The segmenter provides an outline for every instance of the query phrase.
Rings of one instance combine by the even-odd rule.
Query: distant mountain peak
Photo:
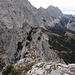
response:
[[[54,6],[50,5],[50,7],[49,5],[47,9],[50,8],[57,8]]]
[[[46,9],[51,11],[57,13],[59,13],[59,15],[62,15],[63,14],[61,10],[57,7],[51,5]]]

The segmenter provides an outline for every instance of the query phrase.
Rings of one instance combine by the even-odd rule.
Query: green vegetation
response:
[[[54,32],[55,31],[49,30],[49,31],[42,28],[41,27],[42,31],[43,32],[49,36],[58,36],[56,37],[61,36],[59,34]]]
[[[65,36],[66,36],[71,39],[75,39],[75,34],[71,32],[66,31]]]
[[[14,66],[10,64],[11,65],[6,66],[4,70],[3,68],[2,75],[19,75],[19,70],[15,68],[14,67]]]
[[[54,48],[52,49],[57,50],[57,53],[61,59],[62,58],[66,63],[75,63],[75,33],[66,29],[67,30],[64,30],[60,31],[59,29],[55,30],[57,29],[53,30],[55,29],[49,29],[51,30],[45,33],[50,34],[48,35],[49,37],[49,44],[53,47],[50,49]],[[59,35],[59,36],[58,37],[58,35]]]

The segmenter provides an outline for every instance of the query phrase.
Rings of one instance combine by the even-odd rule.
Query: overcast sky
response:
[[[44,8],[46,8],[51,5],[58,7],[60,8],[58,9],[61,9],[64,14],[75,14],[75,0],[29,0],[31,4],[37,8],[41,7],[42,6]]]

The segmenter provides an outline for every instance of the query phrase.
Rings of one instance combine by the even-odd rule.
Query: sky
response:
[[[51,5],[57,7],[65,14],[75,14],[75,0],[29,0],[31,4],[37,8],[41,7],[46,8]]]

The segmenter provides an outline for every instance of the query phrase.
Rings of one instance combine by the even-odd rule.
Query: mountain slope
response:
[[[55,29],[68,30],[75,32],[75,18],[71,15],[65,15],[61,16],[61,17],[56,19],[49,24],[49,26],[55,28]]]
[[[19,60],[24,59],[26,65],[26,63],[36,62],[35,63],[42,61],[49,61],[53,62],[58,61],[62,63],[64,63],[65,59],[63,62],[62,58],[64,59],[67,55],[63,52],[66,56],[62,56],[58,54],[61,53],[62,55],[62,51],[66,51],[70,57],[69,57],[70,59],[73,58],[71,62],[71,60],[65,61],[68,63],[75,62],[73,56],[74,56],[74,52],[75,46],[74,48],[75,40],[75,25],[74,27],[75,22],[75,18],[71,16],[65,15],[63,15],[61,11],[56,7],[51,6],[46,9],[41,8],[37,9],[31,5],[29,1],[27,0],[0,0],[0,34],[0,69],[1,71],[3,67],[9,64],[14,64],[18,62]],[[70,54],[72,55],[69,55]]]
[[[63,14],[59,9],[59,8],[52,6],[50,6],[46,9],[42,8],[42,7],[38,9],[39,12],[46,21],[48,24],[52,21],[60,16],[64,15]]]
[[[46,33],[49,37],[49,44],[51,45],[51,49],[54,49],[56,52],[56,54],[57,52],[61,59],[62,57],[63,59],[66,63],[74,63],[75,61],[75,57],[74,59],[75,55],[74,57],[75,49],[75,45],[74,47],[75,43],[75,32],[73,32],[69,30],[65,30],[61,29],[63,30],[59,29],[52,28],[47,31],[46,32]]]
[[[44,23],[42,19],[41,14],[39,16],[38,10],[39,9],[37,9],[30,4],[28,0],[0,0],[0,11],[1,9],[0,14],[0,65],[1,69],[6,65],[10,63],[13,64],[11,63],[16,63],[18,61],[23,58],[26,58],[26,60],[35,61],[47,61],[45,60],[50,61],[48,60],[55,61],[60,61],[59,57],[55,54],[54,53],[49,47],[50,45],[48,43],[48,36],[43,33],[41,29],[42,28],[46,29],[45,28]]]

